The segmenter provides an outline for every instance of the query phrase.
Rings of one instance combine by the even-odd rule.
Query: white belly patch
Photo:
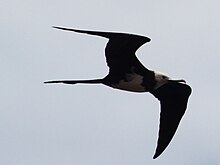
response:
[[[141,85],[143,81],[143,76],[141,76],[137,74],[133,74],[135,73],[131,74],[126,74],[126,80],[128,81],[122,80],[120,80],[119,83],[110,85],[114,88],[115,88],[128,91],[139,92],[146,92],[146,88],[145,87]]]

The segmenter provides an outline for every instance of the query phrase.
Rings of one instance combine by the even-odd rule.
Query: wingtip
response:
[[[52,26],[52,28],[64,30],[68,28],[65,28],[57,26]]]
[[[89,31],[84,30],[80,30],[71,28],[62,27],[56,26],[52,26],[52,28],[59,29],[60,30],[71,31],[81,33],[88,33],[89,35]]]
[[[60,28],[57,26],[52,25],[51,27],[54,28]]]
[[[161,153],[156,152],[153,157],[153,159],[154,159],[158,158],[161,154]]]
[[[52,28],[58,29],[61,30],[74,31],[78,31],[75,29],[69,28],[56,26],[52,26]]]
[[[155,156],[154,154],[153,159],[155,159],[159,156]]]

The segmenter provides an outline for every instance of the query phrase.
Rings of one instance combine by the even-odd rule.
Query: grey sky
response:
[[[105,1],[97,0],[76,0],[56,1],[46,0],[42,1],[8,0],[1,0],[0,5],[0,37],[0,73],[1,77],[0,96],[0,164],[9,165],[70,165],[74,164],[83,165],[136,165],[147,164],[156,165],[163,164],[167,165],[174,164],[183,165],[187,164],[212,165],[220,164],[219,141],[220,137],[219,86],[220,52],[219,45],[220,31],[219,10],[220,2],[216,0],[167,1],[143,0],[128,1],[122,0],[109,0]],[[104,77],[108,71],[104,56],[104,48],[107,40],[102,38],[57,30],[50,27],[53,25],[94,30],[127,32],[144,35],[149,37],[153,40],[144,46],[137,52],[137,56],[146,67],[163,72],[174,78],[183,78],[193,87],[193,92],[190,98],[187,111],[174,138],[164,153],[156,160],[152,159],[156,147],[159,119],[159,102],[149,93],[139,94],[116,90],[100,85],[77,85],[73,86],[63,85],[44,85],[42,81],[54,79],[84,79]]]

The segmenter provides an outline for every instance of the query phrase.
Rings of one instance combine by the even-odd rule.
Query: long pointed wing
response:
[[[126,34],[118,34],[114,37],[110,38],[109,42],[108,42],[105,50],[106,60],[108,65],[110,69],[110,73],[116,74],[120,74],[120,73],[124,74],[132,70],[132,68],[137,71],[140,71],[146,69],[137,58],[135,54],[135,53],[139,47],[143,45],[145,43],[150,41],[150,39],[146,37],[136,35]]]
[[[80,33],[84,33],[92,35],[95,35],[107,38],[109,39],[109,41],[106,46],[105,53],[106,57],[106,61],[110,69],[110,73],[118,74],[122,73],[123,74],[128,71],[133,67],[133,68],[137,69],[142,68],[140,70],[144,68],[144,67],[139,61],[135,55],[135,53],[139,47],[143,45],[145,43],[150,41],[150,38],[133,34],[120,33],[110,32],[102,32],[96,31],[80,30],[67,28],[59,27],[53,27],[58,29],[72,31]]]
[[[157,89],[156,91],[152,92],[152,94],[160,100],[161,107],[160,120],[159,132],[159,136],[157,144],[156,152],[153,158],[157,158],[166,148],[172,139],[176,131],[181,119],[185,112],[186,111],[188,99],[191,93],[191,89],[188,85],[180,83],[168,83]]]

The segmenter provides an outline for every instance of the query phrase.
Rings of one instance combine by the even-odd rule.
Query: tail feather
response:
[[[96,84],[103,83],[103,79],[97,79],[93,80],[57,80],[43,82],[46,84],[55,83],[73,84],[81,83],[90,84]]]

